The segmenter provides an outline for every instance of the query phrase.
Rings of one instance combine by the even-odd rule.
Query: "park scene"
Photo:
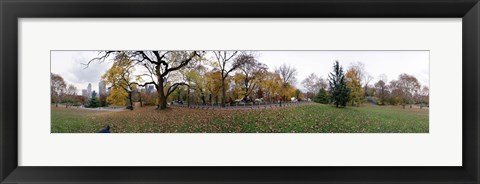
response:
[[[50,75],[51,95],[51,133],[429,133],[429,51],[273,51],[217,50],[198,51],[182,50],[106,50],[104,51],[51,51],[51,71]]]

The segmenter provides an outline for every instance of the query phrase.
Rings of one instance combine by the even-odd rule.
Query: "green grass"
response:
[[[51,133],[63,133],[86,132],[95,132],[100,130],[105,127],[94,120],[98,117],[105,113],[77,109],[55,108],[51,107]]]
[[[52,107],[52,124],[51,129],[52,133],[63,132],[97,132],[107,125],[112,127],[112,132],[166,132],[170,133],[175,132],[185,133],[190,132],[205,132],[209,133],[232,132],[255,132],[264,133],[271,132],[326,133],[429,133],[429,117],[427,109],[413,109],[390,106],[377,106],[367,105],[359,107],[336,108],[328,105],[312,104],[299,106],[267,109],[239,110],[203,110],[174,107],[164,111],[156,111],[153,107],[139,108],[133,111],[111,112],[104,112],[75,109],[58,108]]]

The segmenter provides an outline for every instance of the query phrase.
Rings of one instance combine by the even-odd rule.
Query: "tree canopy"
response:
[[[328,81],[318,76],[315,72],[310,74],[300,82],[303,88],[297,88],[297,80],[298,72],[296,68],[285,63],[271,69],[259,60],[259,56],[255,52],[237,51],[101,51],[98,57],[94,58],[87,63],[98,61],[103,62],[108,60],[113,62],[112,66],[102,77],[106,84],[111,86],[107,97],[104,97],[109,104],[120,105],[128,105],[133,111],[134,101],[144,102],[148,104],[156,103],[158,110],[167,108],[167,102],[176,101],[180,103],[186,102],[189,107],[190,103],[223,106],[241,102],[252,103],[260,102],[281,103],[291,101],[295,98],[299,100],[311,100],[323,103],[332,103],[339,108],[347,105],[358,106],[363,103],[368,96],[370,102],[372,97],[380,104],[403,104],[428,103],[428,87],[423,88],[415,77],[407,74],[400,75],[398,79],[387,82],[386,75],[380,75],[376,83],[368,84],[374,79],[367,71],[364,64],[360,62],[351,64],[345,73],[337,60],[334,64],[333,70],[328,76]],[[61,85],[61,80],[56,80],[56,84],[52,84],[52,103],[56,99],[67,94],[67,89]]]
[[[349,97],[350,89],[347,87],[343,70],[338,61],[335,61],[333,68],[333,72],[329,74],[329,91],[331,98],[332,102],[334,103],[336,107],[345,107],[348,101],[349,101]]]

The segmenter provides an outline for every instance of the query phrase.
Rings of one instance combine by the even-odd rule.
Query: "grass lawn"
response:
[[[429,133],[429,109],[413,109],[390,106],[380,106],[366,105],[359,107],[336,108],[331,106],[311,103],[313,104],[279,108],[244,110],[203,110],[178,107],[172,107],[166,110],[158,111],[151,107],[138,108],[133,111],[122,111],[118,112],[87,110],[52,106],[51,110],[52,120],[51,133],[94,133],[99,131],[107,125],[111,125],[111,132],[126,133],[172,133],[205,132],[210,133],[233,132],[260,133],[275,132],[326,133]]]

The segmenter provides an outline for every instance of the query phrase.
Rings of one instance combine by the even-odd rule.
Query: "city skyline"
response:
[[[104,95],[108,95],[110,92],[110,87],[107,87],[102,80],[100,80],[99,85],[98,84],[99,88],[100,89],[96,90],[92,87],[91,90],[88,90],[88,87],[94,85],[91,85],[91,83],[88,84],[86,89],[79,89],[77,86],[73,85],[78,89],[76,90],[81,92],[76,94],[79,95],[89,98],[93,97],[92,96],[93,91],[94,92],[98,95],[96,96]],[[149,93],[153,93],[155,92],[154,87],[153,85],[147,85],[144,87],[142,87],[138,88],[142,91],[145,91]]]
[[[90,98],[92,97],[92,93],[94,92],[98,95],[108,95],[109,93],[109,86],[107,91],[107,86],[106,86],[104,81],[103,80],[99,80],[101,81],[98,84],[98,90],[96,90],[93,88],[91,83],[88,83],[87,88],[85,89],[79,89],[79,88],[75,86],[77,89],[77,91],[81,91],[81,93],[77,93],[77,95],[80,95],[85,97]]]

